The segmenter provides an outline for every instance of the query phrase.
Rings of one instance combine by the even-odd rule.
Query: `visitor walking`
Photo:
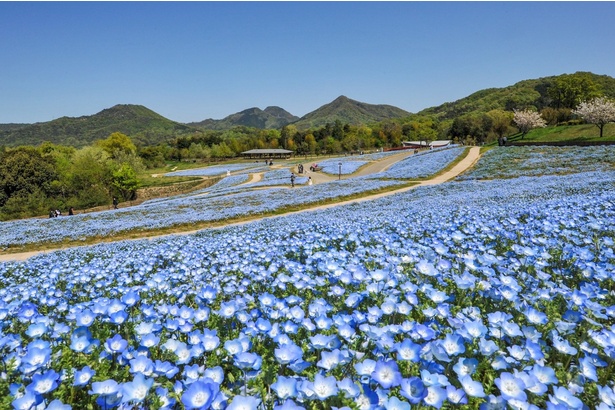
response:
[[[291,187],[294,187],[295,177],[294,173],[291,173],[291,178],[290,176],[291,183]]]
[[[113,197],[113,205],[114,209],[118,209],[118,202],[119,204],[117,197]]]
[[[310,187],[313,183],[311,176],[309,177],[308,178],[308,184]]]

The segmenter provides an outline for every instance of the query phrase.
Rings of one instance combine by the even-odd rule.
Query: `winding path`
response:
[[[312,206],[298,211],[294,211],[272,216],[251,218],[240,222],[232,223],[227,224],[221,227],[204,229],[219,229],[223,227],[236,226],[242,225],[253,222],[257,220],[265,220],[322,209],[326,209],[349,204],[368,201],[408,191],[420,186],[427,186],[440,184],[449,181],[472,167],[480,157],[480,147],[472,147],[466,156],[451,169],[430,179],[422,181],[415,185],[381,193],[329,204]],[[395,163],[412,154],[410,153],[402,153],[398,154],[394,154],[380,161],[368,164],[352,176],[365,175],[374,173],[383,172]],[[81,246],[69,247],[46,250],[7,254],[0,255],[0,262],[17,261],[22,261],[34,256],[41,254],[65,249],[81,247]],[[153,239],[170,236],[191,234],[204,230],[199,229],[169,234],[160,235],[144,236],[139,238],[129,239],[122,238],[117,241]],[[309,173],[315,183],[321,183],[337,179],[337,177],[331,176],[321,173]],[[251,182],[260,176],[254,175]],[[309,169],[309,163],[305,169]]]

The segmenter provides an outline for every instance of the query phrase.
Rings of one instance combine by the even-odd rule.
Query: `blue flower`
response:
[[[33,392],[26,390],[24,394],[20,397],[16,399],[12,403],[12,405],[15,410],[30,410],[43,401],[43,395],[38,395]]]
[[[379,360],[376,364],[374,370],[371,374],[372,379],[379,383],[383,388],[388,389],[397,386],[401,383],[402,377],[396,362],[392,360],[385,361]]]
[[[60,377],[58,373],[53,370],[49,370],[42,374],[34,374],[32,377],[32,383],[26,387],[32,391],[36,394],[42,395],[50,392],[56,389],[58,385],[58,381]]]
[[[231,402],[226,409],[229,410],[257,410],[257,409],[261,402],[261,400],[255,397],[251,396],[244,396],[238,395],[233,398]]]
[[[208,379],[199,380],[191,384],[187,390],[181,395],[181,401],[187,410],[196,409],[208,409],[214,400],[219,391],[219,385]]]
[[[74,375],[74,379],[73,386],[83,386],[87,384],[96,373],[96,372],[89,367],[90,366],[86,366],[79,370],[75,371]]]
[[[296,397],[297,393],[297,383],[296,379],[292,378],[288,378],[283,376],[279,376],[275,383],[272,384],[271,387],[276,393],[278,397],[283,400],[290,398]]]
[[[56,399],[56,400],[51,401],[45,410],[70,410],[72,409],[71,405],[62,403],[61,401]]]
[[[396,345],[397,357],[398,360],[416,362],[420,362],[420,354],[422,346],[413,342],[409,339],[405,339],[404,341]]]
[[[316,374],[312,387],[314,393],[319,400],[324,400],[329,397],[336,395],[338,391],[336,380],[334,376],[325,377],[320,374]]]
[[[562,405],[569,409],[583,409],[583,402],[572,394],[569,390],[562,386],[555,386],[553,391],[553,395],[549,395],[550,403],[557,405]]]
[[[121,389],[122,395],[122,403],[139,403],[143,401],[146,397],[149,391],[153,384],[154,380],[153,378],[146,379],[142,373],[137,373],[132,382],[128,382],[123,384]]]
[[[262,362],[262,358],[258,355],[253,353],[246,352],[242,352],[237,355],[235,355],[234,360],[235,365],[241,369],[246,370],[260,370]]]
[[[108,353],[115,354],[122,353],[128,347],[128,342],[122,338],[119,334],[117,334],[111,338],[107,339],[107,340],[104,344],[105,349]]]
[[[383,407],[387,410],[410,410],[411,407],[409,403],[401,400],[394,396],[391,396],[387,401]]]
[[[427,386],[427,395],[422,399],[425,403],[431,406],[439,409],[442,405],[444,400],[446,400],[447,396],[447,391],[439,386]]]
[[[402,379],[400,383],[400,394],[404,397],[409,400],[410,404],[418,404],[426,397],[428,393],[427,389],[425,385],[421,379],[417,377],[410,377],[412,378]]]
[[[504,400],[514,400],[527,401],[527,395],[524,390],[525,389],[525,385],[522,379],[514,376],[512,373],[504,372],[500,374],[500,376],[493,381],[499,389]]]
[[[473,397],[478,397],[480,398],[485,397],[484,389],[481,383],[473,380],[470,375],[466,375],[459,378],[459,380],[464,390],[468,396]]]
[[[301,348],[293,343],[287,344],[275,349],[274,354],[278,363],[283,364],[287,364],[292,363],[298,361],[302,359],[303,352]]]
[[[98,382],[92,382],[92,389],[89,393],[93,395],[110,396],[114,395],[118,393],[120,389],[120,385],[113,379],[109,379],[104,381]]]

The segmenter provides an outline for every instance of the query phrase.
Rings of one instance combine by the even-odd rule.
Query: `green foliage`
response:
[[[139,182],[135,170],[128,164],[124,163],[115,171],[113,173],[112,185],[120,194],[124,200],[132,200],[136,198],[136,192],[139,187]]]
[[[136,154],[137,148],[132,141],[128,136],[119,132],[114,132],[107,138],[103,140],[96,141],[95,145],[100,147],[109,154],[113,159],[122,154]]]
[[[48,158],[44,158],[39,151],[31,147],[22,147],[2,153],[0,160],[0,206],[4,206],[7,201],[12,197],[19,198],[26,198],[33,194],[40,195],[44,195],[50,190],[52,181],[57,178],[56,171],[53,162]]]

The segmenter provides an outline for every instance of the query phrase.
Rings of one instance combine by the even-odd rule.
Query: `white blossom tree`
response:
[[[580,103],[576,109],[572,111],[572,113],[579,116],[588,123],[596,125],[600,131],[600,137],[603,137],[603,130],[605,125],[610,122],[615,122],[615,102],[604,97],[599,97],[589,101]]]
[[[534,111],[528,110],[518,110],[514,109],[514,115],[513,120],[515,124],[519,130],[522,134],[522,140],[528,132],[533,128],[546,127],[546,121],[542,117],[540,113]]]

